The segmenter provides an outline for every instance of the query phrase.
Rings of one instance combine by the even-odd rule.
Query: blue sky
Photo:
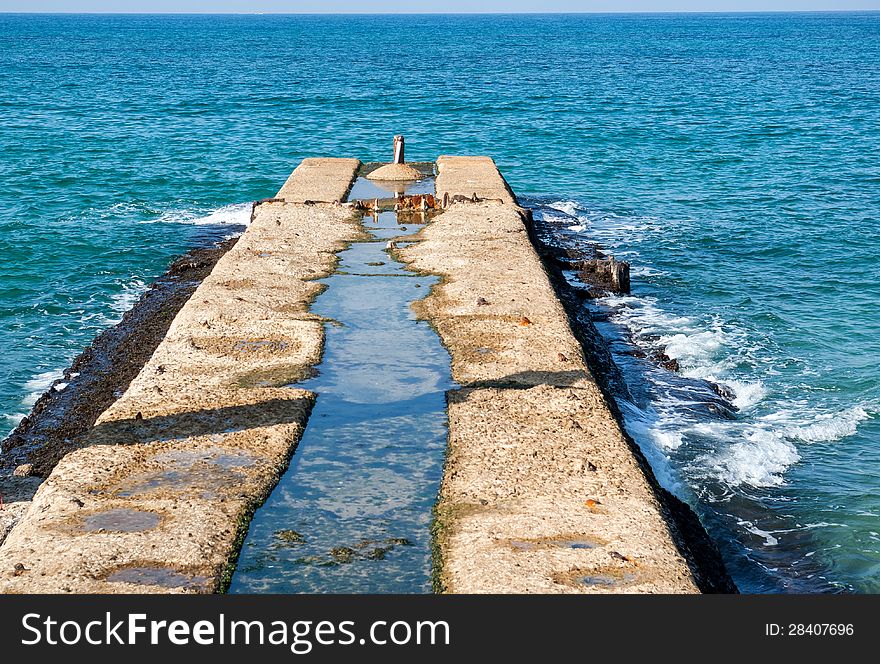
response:
[[[127,2],[104,0],[0,0],[0,11],[57,12],[143,12],[252,13],[258,12],[297,13],[408,12],[563,12],[594,11],[598,12],[641,11],[792,11],[880,9],[880,0],[476,0],[259,0],[131,0]]]

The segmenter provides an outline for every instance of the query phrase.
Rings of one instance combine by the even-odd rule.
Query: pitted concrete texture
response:
[[[562,593],[699,592],[689,567],[675,545],[662,508],[592,376],[562,308],[526,234],[525,212],[511,203],[455,203],[413,238],[417,242],[396,252],[416,270],[440,275],[443,280],[424,301],[414,304],[415,312],[435,325],[451,355],[453,376],[463,387],[449,393],[449,449],[437,512],[436,535],[441,554],[440,584],[447,593]],[[453,185],[440,179],[453,163],[455,182],[492,183],[475,192],[480,198],[501,199],[503,178],[486,174],[491,159],[446,157],[439,162],[438,192]]]
[[[358,159],[346,158],[305,158],[294,171],[275,197],[293,203],[343,201],[351,187],[361,163]]]
[[[431,296],[413,305],[417,313],[434,324],[444,340],[459,340],[452,354],[452,376],[461,385],[499,386],[551,384],[562,386],[585,386],[594,383],[578,343],[571,333],[564,310],[553,293],[540,261],[528,240],[520,211],[513,206],[481,203],[454,205],[416,236],[422,241],[401,251],[401,256],[417,270],[441,274],[445,277],[443,284],[433,289]]]
[[[458,196],[472,197],[475,193],[479,199],[494,199],[510,205],[516,205],[517,201],[512,191],[496,166],[493,158],[482,156],[439,156],[436,163],[437,173],[435,192],[439,201],[443,199],[445,193],[451,198]]]
[[[336,263],[335,253],[363,234],[359,220],[345,206],[269,202],[256,207],[253,221],[238,243],[221,259],[177,315],[164,340],[124,394],[98,420],[82,448],[64,457],[35,495],[32,503],[0,547],[0,592],[120,593],[125,592],[210,592],[219,589],[251,512],[275,485],[305,427],[315,394],[284,386],[309,374],[322,355],[323,325],[307,308],[321,288],[314,280],[330,274]],[[313,160],[305,160],[307,175],[288,179],[286,196],[294,200],[337,200],[345,195],[356,170],[356,160],[318,160],[325,191],[316,183]]]

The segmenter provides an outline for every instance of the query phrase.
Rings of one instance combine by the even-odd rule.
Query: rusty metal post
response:
[[[404,164],[404,137],[401,135],[395,135],[393,141],[393,163],[398,164]]]

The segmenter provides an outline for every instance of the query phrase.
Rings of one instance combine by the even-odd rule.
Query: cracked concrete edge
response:
[[[592,375],[563,308],[528,237],[524,222],[525,212],[504,198],[505,184],[491,159],[442,157],[438,162],[438,195],[480,183],[477,196],[497,201],[454,204],[411,239],[417,242],[395,252],[415,270],[442,277],[426,299],[414,304],[415,313],[434,325],[451,355],[453,376],[463,387],[448,393],[449,447],[433,528],[439,568],[435,575],[435,589],[456,593],[568,593],[699,592],[691,570],[675,544],[664,511]]]
[[[315,397],[314,393],[284,386],[304,376],[321,358],[324,326],[307,308],[322,286],[314,281],[330,274],[336,265],[336,253],[363,233],[358,217],[342,205],[306,205],[275,200],[255,207],[254,220],[235,246],[221,259],[176,316],[163,341],[123,395],[101,415],[81,448],[65,456],[37,491],[24,514],[0,546],[0,592],[76,593],[213,592],[224,588],[253,510],[264,500],[282,474],[305,427]],[[335,176],[322,159],[322,177],[328,188],[322,198],[339,200],[345,178],[354,179],[356,160],[338,160]],[[290,198],[298,199],[319,192],[314,179],[290,177],[287,184]]]

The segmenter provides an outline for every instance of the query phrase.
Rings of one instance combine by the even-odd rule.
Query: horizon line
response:
[[[855,14],[880,13],[880,8],[875,9],[817,9],[799,10],[795,9],[761,10],[667,10],[645,11],[620,10],[590,11],[511,11],[503,12],[457,11],[453,12],[421,11],[376,11],[304,12],[256,11],[245,12],[223,11],[207,12],[185,11],[165,11],[159,12],[137,11],[61,11],[0,10],[0,15],[12,15],[123,16],[258,16],[262,15],[281,16],[369,16],[374,15],[425,16],[429,15],[440,16],[502,16],[525,15],[539,16],[556,15],[660,15],[683,14],[825,14],[829,13],[842,14],[850,13]]]

